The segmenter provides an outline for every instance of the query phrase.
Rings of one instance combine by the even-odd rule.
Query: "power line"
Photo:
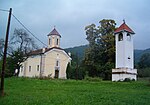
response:
[[[0,11],[10,12],[9,11],[9,10],[0,9]]]
[[[12,15],[18,22],[19,23],[24,27],[22,28],[24,28],[35,38],[41,43],[45,46],[48,46],[44,43],[31,32],[19,19],[13,14]],[[9,12],[9,10],[1,9],[0,10],[0,11]]]
[[[13,14],[12,15],[18,22],[19,23],[24,27],[22,28],[24,28],[35,38],[41,43],[45,46],[48,46],[44,43],[31,32],[19,19]]]

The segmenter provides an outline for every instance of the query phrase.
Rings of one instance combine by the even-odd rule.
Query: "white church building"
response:
[[[124,20],[124,22],[120,27],[116,29],[114,34],[115,34],[116,53],[116,58],[115,69],[112,69],[112,81],[122,81],[126,79],[126,78],[137,80],[137,69],[134,69],[134,52],[133,41],[133,37],[135,33],[134,32],[131,28],[129,28],[125,22]]]
[[[30,52],[29,55],[29,57],[22,63],[22,67],[20,69],[19,76],[22,77],[41,77],[48,76],[54,78],[61,78],[66,79],[66,69],[69,62],[71,62],[71,58],[69,54],[65,52],[61,47],[60,49],[60,42],[61,36],[55,28],[47,35],[48,37],[48,48],[44,48]]]

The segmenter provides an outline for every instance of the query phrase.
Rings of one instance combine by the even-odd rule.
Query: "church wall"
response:
[[[51,35],[51,37],[50,35],[48,39],[49,45],[48,43],[49,48],[54,47],[59,47],[60,45],[60,37],[56,35]],[[58,46],[57,43],[57,38],[58,40]],[[49,43],[49,41],[50,41],[50,42]]]
[[[44,75],[46,76],[51,75],[52,78],[54,78],[55,74],[55,68],[58,67],[59,69],[59,78],[66,78],[66,68],[68,63],[68,59],[70,59],[63,53],[65,52],[61,51],[53,50],[55,51],[51,51],[46,54],[45,61],[45,66]],[[58,61],[59,62],[57,67],[56,65],[57,60]]]
[[[36,55],[38,56],[33,56],[29,57],[26,61],[22,63],[23,71],[20,70],[20,72],[19,76],[32,77],[39,76],[40,74],[40,62],[41,58],[40,55]]]

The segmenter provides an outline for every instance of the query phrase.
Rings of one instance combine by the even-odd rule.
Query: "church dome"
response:
[[[48,36],[55,35],[60,36],[61,38],[61,36],[55,28],[48,34]]]

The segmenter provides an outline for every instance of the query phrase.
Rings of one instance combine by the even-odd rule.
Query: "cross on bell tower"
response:
[[[133,35],[135,34],[133,30],[128,27],[125,22],[125,20],[123,20],[123,23],[119,28],[118,27],[114,33],[115,35],[116,51],[116,69],[113,69],[112,72],[112,81],[118,81],[118,80],[122,81],[126,78],[134,79],[136,80],[137,71],[138,70],[134,69],[134,57],[133,53],[134,55],[133,39]]]

